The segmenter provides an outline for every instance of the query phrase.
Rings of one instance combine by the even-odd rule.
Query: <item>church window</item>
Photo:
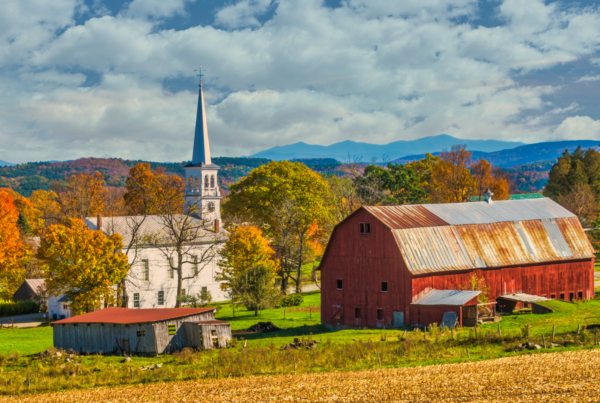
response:
[[[204,181],[204,187],[207,188],[209,187],[209,179],[208,175],[206,175]]]
[[[208,205],[208,210],[209,212],[213,212],[215,210],[215,206],[214,202],[209,202]]]
[[[213,188],[215,187],[215,178],[213,174],[210,179],[210,187]]]
[[[188,177],[187,182],[187,188],[188,192],[194,191],[193,190],[193,179],[192,177]]]
[[[200,180],[197,174],[195,177],[195,180],[194,191],[198,191],[198,190],[200,187]]]

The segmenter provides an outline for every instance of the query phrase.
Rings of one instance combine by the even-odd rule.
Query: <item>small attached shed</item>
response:
[[[227,347],[230,343],[232,338],[230,324],[226,322],[217,320],[204,320],[206,321],[189,322],[185,323],[184,326],[186,336],[190,343],[190,347],[201,349],[210,349]]]
[[[215,309],[211,308],[132,309],[123,308],[107,308],[102,310],[58,321],[52,323],[54,339],[54,347],[66,350],[70,349],[82,353],[117,354],[121,352],[129,354],[156,355],[180,350],[186,347],[198,347],[196,339],[187,336],[185,324],[192,322],[214,321]],[[218,347],[226,347],[227,343],[220,343]],[[229,323],[227,327],[230,336]]]
[[[433,323],[441,323],[444,313],[451,312],[455,313],[461,326],[475,326],[477,322],[477,310],[478,296],[482,291],[439,290],[432,290],[411,304],[411,310],[416,311],[417,318],[416,321],[417,325],[427,325]]]

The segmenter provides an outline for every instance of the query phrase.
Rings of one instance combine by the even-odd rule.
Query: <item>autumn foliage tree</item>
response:
[[[221,269],[216,278],[216,280],[221,282],[221,288],[225,290],[230,290],[236,276],[237,276],[256,266],[262,266],[267,268],[274,273],[278,270],[278,262],[273,259],[275,252],[270,246],[269,242],[263,235],[261,230],[255,226],[239,226],[233,230],[224,246],[220,252],[221,260],[217,263]]]
[[[486,159],[482,159],[471,164],[471,173],[475,180],[475,196],[478,196],[478,200],[483,200],[483,195],[486,191],[488,189],[493,192],[493,200],[506,200],[510,198],[509,184],[507,180],[501,176],[495,175],[491,165]]]
[[[138,163],[136,166],[130,169],[130,174],[127,180],[126,186],[127,190],[123,197],[126,205],[133,214],[142,215],[147,215],[160,214],[166,210],[182,214],[184,209],[184,202],[183,193],[185,185],[180,177],[166,174],[164,169],[151,170],[150,164],[146,163]]]
[[[97,172],[93,174],[77,174],[70,176],[64,186],[55,186],[58,195],[57,202],[60,207],[61,215],[61,219],[65,220],[72,218],[84,219],[87,217],[95,216],[103,212],[105,195],[104,178],[101,173]]]
[[[115,304],[116,286],[126,275],[129,267],[127,256],[120,251],[123,247],[121,235],[115,234],[107,237],[103,232],[90,230],[81,220],[73,219],[67,219],[67,225],[56,224],[48,227],[37,252],[36,256],[45,275],[47,291],[51,294],[57,296],[64,294],[68,299],[72,310],[79,313],[90,312],[103,306]]]
[[[22,264],[27,255],[27,249],[23,243],[17,222],[19,217],[19,212],[14,203],[13,197],[8,193],[4,191],[0,191],[0,297],[5,298],[9,298],[14,292],[25,278],[25,271]]]

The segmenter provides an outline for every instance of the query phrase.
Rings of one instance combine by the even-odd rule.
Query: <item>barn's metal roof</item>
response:
[[[199,314],[214,311],[216,308],[176,308],[154,309],[133,309],[112,307],[89,313],[53,322],[53,325],[60,324],[85,323],[129,324],[156,322],[180,318]]]
[[[452,225],[479,224],[487,224],[501,222],[564,218],[576,217],[575,215],[548,198],[540,198],[536,199],[493,201],[492,203],[482,202],[456,203],[446,204],[433,204],[421,205],[426,209],[441,219]]]
[[[190,323],[193,323],[203,325],[230,325],[230,323],[228,322],[217,320],[205,320],[203,321],[195,321]]]
[[[594,251],[577,217],[550,199],[543,199],[447,204],[433,205],[364,207],[390,228],[410,272],[415,275],[438,272],[470,270],[477,268],[499,267],[565,260],[594,258]]]
[[[416,305],[438,305],[461,306],[468,302],[479,295],[482,291],[472,291],[450,290],[431,290],[424,296],[411,304]]]
[[[431,212],[422,205],[404,205],[402,206],[365,206],[364,208],[376,217],[386,225],[392,229],[439,226],[449,225],[448,223]]]
[[[34,292],[38,293],[45,290],[46,286],[45,283],[45,279],[27,279],[23,282],[28,284]]]

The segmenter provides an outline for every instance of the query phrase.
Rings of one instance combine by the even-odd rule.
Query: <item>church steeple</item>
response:
[[[212,165],[206,119],[206,114],[203,94],[202,75],[200,70],[199,94],[197,110],[197,117],[195,131],[192,165],[195,165],[201,163],[204,165]]]
[[[221,198],[220,189],[218,185],[218,174],[219,166],[212,163],[208,135],[202,81],[200,77],[197,117],[194,140],[193,154],[191,163],[184,167],[186,179],[185,200],[185,208],[186,212],[196,214],[202,218],[211,221],[220,221],[220,202]],[[202,77],[201,71],[199,76]]]

